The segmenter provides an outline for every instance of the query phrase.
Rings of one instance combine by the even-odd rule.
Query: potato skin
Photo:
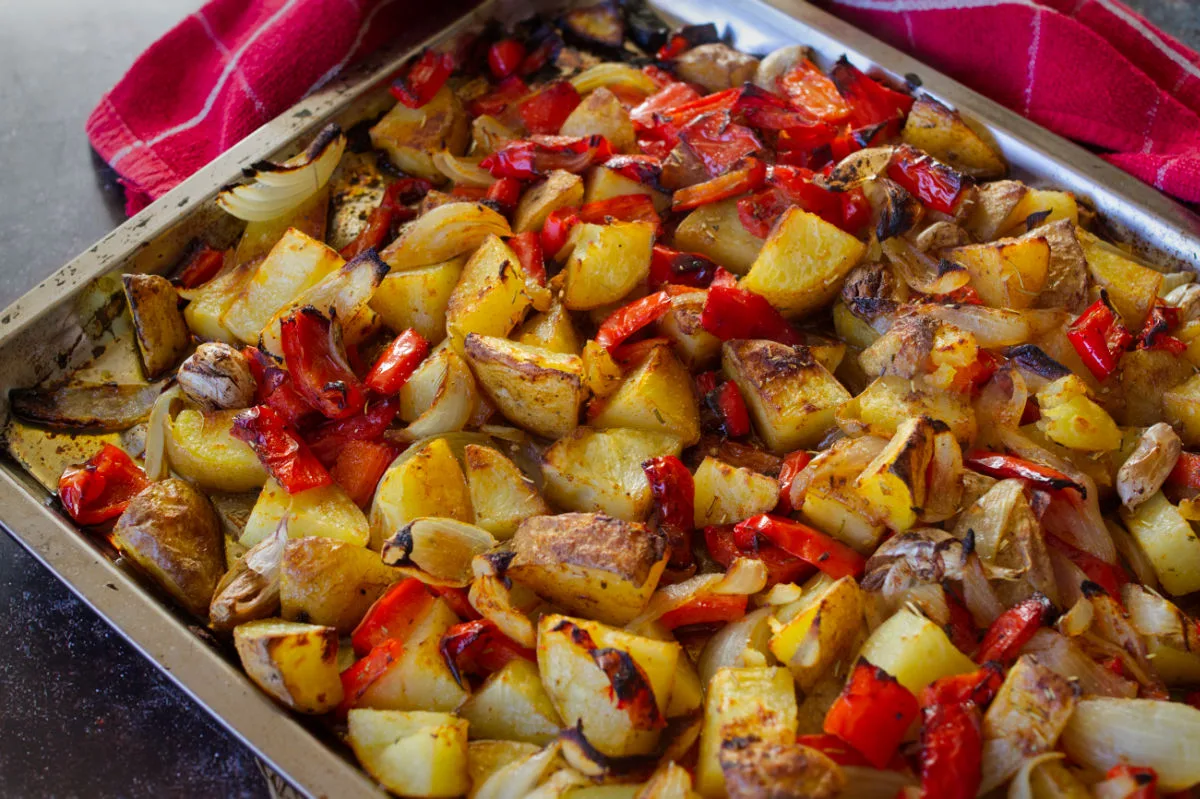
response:
[[[1000,154],[965,122],[960,114],[930,97],[919,97],[909,113],[902,135],[903,140],[963,173],[979,179],[994,179],[1003,177],[1007,171],[1007,165]]]
[[[719,756],[729,799],[833,799],[841,794],[846,786],[846,777],[840,766],[818,750],[798,744],[789,745],[759,741],[751,737],[724,741]]]
[[[183,316],[179,309],[179,295],[168,280],[158,275],[140,274],[127,274],[122,277],[127,302],[133,319],[136,337],[146,377],[152,380],[162,375],[177,363],[187,349],[191,336]]]
[[[205,619],[215,589],[225,571],[223,538],[217,518],[207,497],[189,483],[177,478],[171,478],[150,485],[131,500],[117,522],[113,534],[115,544],[122,553],[153,578],[192,615]]]

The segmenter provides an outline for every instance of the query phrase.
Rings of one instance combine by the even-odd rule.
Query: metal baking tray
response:
[[[418,48],[454,35],[499,14],[519,18],[534,2],[441,3],[439,21],[428,16],[416,21],[407,39],[268,123],[33,289],[0,314],[0,414],[8,417],[8,389],[29,386],[83,368],[93,376],[119,370],[133,356],[120,298],[120,273],[164,271],[176,262],[192,238],[202,231],[233,241],[240,227],[214,205],[217,190],[240,176],[242,168],[259,159],[290,156],[327,122],[337,121],[347,128],[377,109],[391,75]],[[104,542],[79,533],[54,506],[51,490],[63,465],[87,458],[97,441],[13,426],[6,431],[7,452],[0,457],[0,522],[32,554],[207,711],[306,796],[379,797],[384,793],[360,771],[344,748],[301,719],[279,707],[249,681],[220,645],[171,609],[118,562]],[[978,121],[992,133],[1018,178],[1075,192],[1103,216],[1114,236],[1135,246],[1141,258],[1167,269],[1200,269],[1200,217],[1082,148],[1056,136],[849,25],[800,0],[648,0],[663,17],[673,23],[715,22],[737,48],[759,55],[791,42],[809,45],[824,66],[844,53],[859,68],[901,80],[918,78],[922,90]]]

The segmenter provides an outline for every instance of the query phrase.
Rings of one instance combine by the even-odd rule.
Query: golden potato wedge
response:
[[[1118,449],[1121,445],[1122,434],[1110,415],[1091,398],[1086,384],[1078,377],[1072,374],[1051,382],[1036,394],[1041,415],[1037,422],[1038,427],[1051,440],[1070,449],[1092,452],[1103,452]]]
[[[586,396],[583,383],[583,361],[579,356],[560,353],[495,337],[471,333],[466,337],[465,348],[466,358],[484,391],[500,412],[513,423],[543,437],[558,438],[568,434],[578,426],[579,410]]]
[[[288,539],[285,545],[280,571],[280,601],[282,618],[294,621],[306,621],[335,628],[340,634],[348,634],[354,629],[372,603],[392,584],[404,577],[401,571],[384,564],[377,553],[356,545],[324,537]]]
[[[337,666],[338,638],[336,630],[326,626],[273,619],[264,619],[239,625],[233,632],[234,644],[246,674],[264,691],[288,707],[303,713],[316,714],[326,713],[335,708],[343,699],[343,690]]]
[[[740,286],[763,296],[785,315],[794,317],[803,316],[823,307],[836,297],[846,276],[862,257],[866,248],[858,239],[815,215],[797,207],[787,210],[777,223]]]
[[[671,206],[670,196],[602,166],[591,168],[587,175],[583,200],[585,204],[610,199],[614,197],[641,194],[651,198],[657,211],[662,214]]]
[[[562,124],[558,135],[584,137],[596,134],[605,136],[617,152],[635,152],[635,133],[629,114],[615,95],[606,88],[598,88],[587,95]]]
[[[244,546],[254,546],[275,530],[283,519],[287,517],[288,533],[290,538],[326,537],[365,547],[369,543],[370,533],[368,521],[365,515],[343,489],[335,483],[302,491],[295,494],[289,494],[273,479],[269,479],[247,521],[239,542]]]
[[[220,321],[239,296],[244,287],[256,270],[259,261],[250,261],[223,272],[199,288],[181,293],[189,302],[183,311],[185,322],[192,333],[207,341],[218,341],[230,344],[239,344],[239,338]]]
[[[126,300],[133,319],[135,335],[146,378],[152,380],[164,374],[182,358],[190,343],[190,332],[179,307],[179,296],[171,283],[160,275],[138,274],[126,274],[122,278]]]
[[[356,757],[366,770],[388,790],[401,796],[434,798],[462,796],[471,787],[468,772],[468,723],[447,713],[361,709],[350,709],[348,720],[348,739]]]
[[[755,515],[770,512],[779,502],[779,482],[773,478],[743,467],[735,467],[710,456],[703,460],[694,475],[694,518],[697,527],[736,523]]]
[[[260,460],[247,443],[232,437],[233,420],[240,411],[228,410],[205,413],[186,407],[171,422],[165,440],[167,455],[172,469],[181,476],[207,489],[231,492],[249,491],[265,485],[268,475]]]
[[[765,240],[750,233],[740,222],[735,198],[701,206],[688,214],[676,229],[673,240],[674,246],[681,251],[694,252],[704,255],[738,275],[746,274],[759,255]]]
[[[432,344],[438,344],[446,335],[446,314],[452,292],[460,279],[467,257],[460,256],[440,264],[394,272],[385,277],[373,295],[370,305],[388,327],[398,332],[412,328]]]
[[[548,310],[534,315],[525,321],[512,335],[513,340],[518,343],[569,355],[580,355],[582,346],[579,336],[564,306],[559,301],[554,301]]]
[[[563,170],[552,170],[543,181],[532,186],[523,192],[513,216],[513,230],[517,233],[540,230],[544,225],[546,219],[555,209],[567,207],[577,208],[584,202],[584,183],[582,177]],[[547,258],[555,257],[555,253],[544,253]]]
[[[667,433],[679,439],[684,447],[692,446],[700,439],[700,415],[689,372],[667,347],[654,347],[641,364],[628,373],[617,390],[609,397],[601,401],[601,410],[591,417],[591,425],[596,428],[625,428]]]
[[[524,272],[515,254],[498,236],[492,235],[487,238],[466,264],[447,306],[447,330],[456,350],[461,351],[466,336],[473,332],[488,336],[506,337],[523,318],[531,303],[526,289]]]
[[[855,480],[853,490],[865,499],[870,506],[889,528],[901,532],[914,526],[927,497],[927,475],[933,454],[934,436],[942,426],[927,417],[916,417],[901,423],[892,439]]]
[[[518,657],[487,678],[483,685],[456,710],[456,714],[470,723],[469,734],[474,739],[493,739],[524,742],[544,746],[554,740],[562,726],[562,722],[542,683],[536,664]]]
[[[1132,511],[1125,507],[1121,507],[1121,516],[1131,535],[1149,560],[1163,587],[1173,595],[1181,596],[1200,589],[1200,541],[1192,525],[1181,514],[1178,507],[1170,503],[1160,490]]]
[[[1016,235],[1037,229],[1040,226],[1062,221],[1077,225],[1079,216],[1077,201],[1070,192],[1029,188],[1021,197],[1018,203],[1012,210],[1006,223],[1007,228],[1000,231],[1002,235]]]
[[[379,550],[384,540],[417,518],[438,516],[471,522],[474,518],[468,486],[460,464],[445,439],[438,438],[413,451],[404,452],[387,468],[376,490],[369,516],[371,531],[371,549]]]
[[[1186,415],[1188,390],[1183,387],[1196,371],[1186,352],[1181,358],[1165,350],[1138,349],[1121,354],[1117,374],[1121,389],[1122,406],[1110,409],[1120,424],[1128,426],[1147,427],[1164,420],[1178,425]],[[1173,411],[1166,411],[1167,395],[1173,396]],[[1145,391],[1144,386],[1154,386],[1156,391]]]
[[[258,265],[235,299],[220,318],[220,324],[243,343],[257,344],[260,332],[280,309],[291,303],[294,298],[343,266],[345,262],[335,250],[291,227]]]
[[[514,554],[505,576],[530,587],[535,593],[568,611],[616,625],[626,624],[643,610],[655,588],[666,565],[667,547],[665,534],[639,523],[623,521],[598,513],[569,513],[550,516],[536,516],[522,521],[510,543]]]
[[[615,222],[607,225],[580,223],[573,228],[568,244],[570,251],[564,270],[565,280],[562,302],[568,310],[588,310],[619,301],[645,280],[649,273],[651,251],[654,238],[654,226],[646,222]]]
[[[616,629],[594,621],[549,614],[539,621],[537,654],[540,673],[546,690],[566,727],[573,727],[580,723],[589,743],[603,754],[612,757],[650,753],[660,738],[660,724],[670,696],[680,648],[677,643],[655,640]]]
[[[522,520],[550,513],[550,509],[535,486],[510,459],[491,447],[468,444],[464,450],[463,463],[470,497],[475,513],[475,523],[502,540],[511,537]]]
[[[548,499],[554,504],[567,510],[586,512],[599,511],[627,521],[639,521],[645,518],[650,509],[652,498],[641,464],[648,459],[664,455],[680,455],[681,445],[677,438],[666,434],[624,429],[596,430],[583,426],[555,443],[544,453],[542,464],[546,482],[544,490]]]
[[[726,342],[721,350],[724,374],[736,383],[747,403],[757,431],[769,447],[778,454],[815,446],[834,425],[834,413],[837,407],[851,398],[849,392],[802,346],[793,348],[774,342],[762,340],[736,340]]]
[[[888,439],[867,435],[854,439],[844,439],[835,443],[830,449],[818,455],[809,466],[809,478],[803,490],[799,489],[801,481],[794,482],[791,499],[793,506],[799,510],[803,521],[849,545],[864,554],[872,553],[886,529],[863,497],[852,489],[853,482],[886,445]]]
[[[709,683],[696,772],[696,788],[703,797],[726,797],[724,777],[719,758],[723,742],[733,739],[751,737],[766,743],[791,744],[795,742],[797,726],[797,707],[794,681],[788,671],[782,668],[721,668]]]
[[[974,440],[977,430],[976,416],[967,396],[958,392],[928,391],[914,386],[912,381],[896,376],[884,376],[874,381],[857,397],[839,407],[836,416],[839,425],[845,430],[887,436],[894,435],[902,422],[915,416],[926,416],[946,424],[961,443],[968,444]]]
[[[759,62],[757,58],[738,51],[726,44],[717,42],[699,45],[689,49],[678,57],[675,62],[675,68],[680,79],[700,85],[710,93],[740,86],[744,83],[753,79],[757,71]]]
[[[952,644],[942,629],[935,623],[907,609],[902,609],[874,630],[862,648],[860,655],[873,665],[883,669],[916,695],[937,678],[973,672],[979,667]]]
[[[1033,306],[1047,279],[1051,253],[1046,238],[1003,239],[986,244],[969,245],[955,248],[944,253],[944,257],[964,266],[971,277],[971,283],[985,304],[995,307],[1020,309]]]
[[[703,328],[700,318],[707,296],[707,291],[679,293],[671,299],[671,307],[656,324],[657,332],[670,340],[676,352],[690,370],[707,368],[717,361],[720,355],[721,341]]]
[[[1010,220],[1015,218],[1014,211],[1030,189],[1022,182],[1014,180],[1001,180],[980,185],[975,192],[975,197],[964,226],[976,241],[991,241],[1011,226]]]
[[[469,423],[480,402],[479,393],[473,376],[466,362],[450,345],[450,341],[443,341],[419,366],[399,392],[399,417],[409,424],[404,433],[410,439],[423,438],[460,430]]]
[[[369,131],[372,145],[387,154],[392,163],[404,173],[439,183],[445,179],[434,163],[433,155],[444,150],[454,155],[463,155],[470,140],[470,132],[467,113],[450,86],[444,86],[429,102],[419,108],[413,109],[398,103]]]
[[[1101,288],[1106,290],[1113,305],[1121,316],[1124,323],[1130,330],[1140,330],[1159,293],[1163,278],[1162,273],[1141,265],[1130,259],[1124,252],[1082,229],[1077,229],[1076,234],[1083,250],[1092,279]]]
[[[848,673],[851,659],[855,654],[854,648],[866,634],[865,595],[853,578],[845,577],[835,581],[821,592],[817,598],[802,598],[809,607],[784,623],[774,622],[770,644],[771,652],[789,669],[800,688],[807,693],[826,675]]]
[[[1163,419],[1173,426],[1186,446],[1200,445],[1200,375],[1195,375],[1184,382],[1165,392],[1162,397]]]
[[[909,113],[901,135],[904,142],[928,153],[938,160],[969,176],[990,180],[1003,177],[1007,170],[1007,165],[1000,153],[962,118],[958,111],[950,109],[933,98],[924,96],[917,99]]]

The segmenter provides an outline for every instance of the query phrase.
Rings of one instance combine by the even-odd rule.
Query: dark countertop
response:
[[[263,797],[268,793],[251,755],[6,535],[0,535],[0,638],[11,644],[0,649],[0,685],[4,686],[0,724],[0,796]],[[42,0],[0,3],[0,138],[7,173],[0,187],[0,242],[4,242],[0,306],[5,306],[123,220],[121,192],[89,150],[82,127],[89,111],[144,47],[201,4],[199,0]],[[1200,47],[1200,13],[1190,0],[1126,0],[1192,47]]]

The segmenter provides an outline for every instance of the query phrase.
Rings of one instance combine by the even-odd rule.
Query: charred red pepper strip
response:
[[[806,450],[797,450],[785,456],[778,478],[780,486],[779,501],[775,512],[779,514],[787,514],[793,510],[790,499],[792,484],[796,477],[812,461],[812,457]]]
[[[613,221],[632,222],[640,221],[653,223],[656,227],[662,223],[650,197],[644,194],[630,194],[617,196],[583,205],[579,210],[579,218],[582,222],[596,224],[606,224]]]
[[[514,210],[520,198],[524,183],[516,178],[506,178],[499,179],[486,190],[485,199],[495,203],[503,213],[508,214]]]
[[[460,618],[471,620],[476,620],[482,617],[470,603],[468,591],[462,588],[450,587],[427,586],[433,593],[447,603],[450,609]]]
[[[519,70],[526,55],[526,48],[519,40],[512,38],[505,38],[491,45],[488,50],[487,57],[488,65],[494,77],[499,80],[506,78]]]
[[[669,112],[673,109],[683,107],[700,99],[701,95],[691,86],[682,82],[671,82],[630,111],[630,117],[636,128],[645,131],[652,130],[655,126],[655,117]]]
[[[1164,350],[1176,356],[1181,355],[1187,348],[1187,343],[1169,334],[1179,326],[1179,312],[1177,308],[1166,305],[1160,297],[1154,304],[1138,337],[1137,348],[1145,350]]]
[[[1158,779],[1156,771],[1152,768],[1135,766],[1127,764],[1120,764],[1110,769],[1105,776],[1105,780],[1093,787],[1093,795],[1107,797],[1121,797],[1121,799],[1157,799],[1160,795],[1158,788]]]
[[[580,220],[576,209],[568,206],[555,209],[547,217],[540,234],[540,241],[543,255],[554,259],[566,244],[571,231]]]
[[[662,615],[659,620],[661,624],[670,630],[691,625],[729,622],[745,616],[748,599],[747,595],[708,595],[695,598],[686,604]]]
[[[664,316],[671,306],[671,297],[664,291],[660,291],[634,301],[618,309],[608,316],[600,326],[594,340],[610,352],[631,335],[648,326]]]
[[[605,674],[609,681],[609,697],[617,709],[626,711],[634,729],[650,730],[664,728],[667,722],[658,705],[648,677],[642,668],[627,651],[614,648],[598,648],[593,644],[589,647],[594,662]]]
[[[290,374],[281,368],[270,366],[265,371],[265,381],[260,384],[266,397],[261,403],[269,406],[280,414],[288,424],[301,428],[318,419],[324,418],[305,399],[296,388]]]
[[[511,237],[506,242],[516,255],[527,277],[539,285],[546,285],[547,276],[540,236],[536,231],[527,231]]]
[[[641,154],[617,154],[605,162],[605,168],[645,186],[653,188],[658,188],[662,170],[662,160],[651,155]]]
[[[978,671],[945,677],[937,679],[923,690],[919,699],[922,709],[936,705],[972,703],[982,710],[987,707],[997,694],[1005,679],[1004,666],[993,661],[984,663]]]
[[[705,526],[704,531],[705,544],[710,556],[723,567],[728,568],[735,558],[744,557],[762,561],[768,572],[768,587],[779,583],[794,582],[811,575],[815,570],[806,562],[788,553],[768,541],[753,541],[750,546],[742,548],[738,543],[734,525]]]
[[[1047,533],[1045,537],[1048,545],[1063,554],[1083,572],[1087,578],[1101,587],[1111,597],[1120,597],[1120,587],[1131,580],[1119,565],[1108,563],[1092,554],[1077,548],[1055,535]]]
[[[473,117],[484,116],[499,116],[511,105],[529,94],[529,87],[520,77],[513,75],[500,81],[493,92],[472,101],[469,105],[468,109]]]
[[[331,479],[343,489],[349,498],[362,508],[369,507],[381,478],[398,453],[396,448],[387,442],[366,440],[349,440],[342,446],[330,471]]]
[[[399,661],[404,651],[404,643],[396,639],[385,639],[370,650],[367,654],[340,674],[344,696],[336,711],[338,717],[345,717],[350,709],[356,707],[371,686],[391,668],[393,664]]]
[[[710,286],[701,315],[701,324],[704,329],[723,341],[734,339],[768,339],[789,345],[803,344],[803,338],[764,297],[744,289],[715,285]]]
[[[683,129],[704,115],[716,115],[727,114],[735,105],[740,89],[729,89],[710,94],[655,114],[653,124],[644,131],[648,138],[660,140],[670,149],[679,143],[680,133]]]
[[[559,80],[548,85],[521,103],[519,113],[526,127],[532,134],[557,135],[562,125],[582,100],[579,93],[569,81]]]
[[[270,406],[257,406],[241,412],[235,417],[232,436],[249,444],[271,475],[290,494],[330,484],[331,478],[328,472],[300,438],[298,433]]]
[[[1133,338],[1108,300],[1106,292],[1102,292],[1101,297],[1080,315],[1069,327],[1066,336],[1089,370],[1097,380],[1104,381],[1115,371],[1121,355],[1132,342]]]
[[[334,322],[313,307],[307,306],[288,316],[281,322],[281,345],[288,370],[295,388],[309,404],[328,418],[345,418],[361,412],[366,398],[365,387],[347,363],[345,354],[341,347],[339,331]]]
[[[415,217],[415,212],[406,204],[418,201],[432,188],[431,182],[418,178],[401,178],[389,184],[378,206],[372,210],[366,226],[355,239],[345,246],[339,253],[343,259],[350,260],[369,249],[380,249],[387,243],[396,224]]]
[[[667,285],[679,285],[700,288],[708,286],[712,281],[718,268],[717,264],[705,256],[693,253],[680,252],[661,244],[656,243],[653,248],[649,278],[649,282],[652,288],[657,288]]]
[[[1200,453],[1182,452],[1168,476],[1166,483],[1173,486],[1200,489]]]
[[[972,616],[961,599],[957,596],[953,590],[945,590],[946,598],[949,611],[949,619],[943,629],[953,644],[968,656],[972,656],[977,650],[979,643],[979,633]]]
[[[680,130],[678,139],[685,144],[705,167],[710,177],[715,178],[722,176],[744,159],[762,150],[762,144],[751,129],[732,121],[730,111],[721,111],[705,114],[697,118]]]
[[[891,89],[854,67],[843,55],[831,70],[830,77],[850,109],[847,120],[853,130],[889,121],[903,119],[911,109],[915,99],[911,96]]]
[[[612,146],[604,136],[594,135],[587,137],[570,137],[548,136],[533,140],[521,140],[508,143],[502,149],[486,156],[479,164],[497,178],[511,177],[521,180],[534,180],[556,169],[579,173],[594,165],[601,164],[608,160],[613,154]]]
[[[177,286],[184,289],[192,289],[206,283],[219,273],[224,264],[226,251],[216,249],[208,245],[202,245],[192,253],[174,281]]]
[[[888,176],[902,186],[925,206],[943,213],[952,214],[967,185],[966,179],[952,168],[934,159],[927,154],[908,145],[901,145],[893,156],[887,168]]]
[[[106,444],[83,465],[68,467],[59,479],[58,496],[68,514],[80,525],[96,525],[120,516],[130,500],[150,483],[142,469],[121,449],[111,444]]]
[[[395,583],[377,600],[370,607],[351,635],[351,641],[356,655],[362,657],[383,641],[392,639],[404,642],[425,612],[434,603],[434,597],[422,582],[414,578],[408,578]]]
[[[407,73],[392,84],[390,91],[399,102],[409,108],[420,108],[429,102],[445,84],[454,68],[453,55],[446,53],[440,53],[427,49],[410,68]]]
[[[381,355],[365,378],[366,386],[377,393],[387,396],[397,394],[429,353],[429,343],[413,329],[408,329],[395,338]]]
[[[890,674],[860,658],[856,665],[846,686],[830,708],[823,722],[824,731],[837,737],[856,749],[875,768],[883,769],[888,765],[912,722],[916,719],[919,711],[916,697]]]
[[[807,58],[798,63],[777,79],[778,87],[793,105],[819,120],[827,122],[839,122],[850,116],[850,108],[832,80],[821,72],[819,68]]]
[[[628,369],[641,363],[644,358],[649,355],[652,350],[658,347],[671,347],[671,340],[663,336],[657,336],[620,345],[610,352],[611,357],[623,369]],[[596,407],[596,413],[603,409],[603,403],[594,403],[588,408]]]
[[[655,55],[656,60],[661,61],[667,61],[675,59],[691,48],[692,44],[688,37],[680,33],[675,33],[670,36],[665,44],[658,49]]]
[[[711,408],[719,415],[725,435],[730,438],[738,438],[748,435],[750,431],[750,419],[748,409],[739,389],[734,381],[726,381],[718,388],[709,394],[706,398]]]
[[[739,523],[735,529],[738,535],[759,535],[787,552],[835,578],[850,576],[857,577],[863,573],[866,559],[853,549],[831,537],[806,525],[781,517],[765,514],[760,514]]]
[[[669,548],[669,563],[674,568],[686,568],[692,564],[693,558],[691,545],[694,523],[694,480],[692,474],[678,457],[672,456],[662,456],[645,461],[642,466],[650,486],[655,505],[658,528],[666,534]]]
[[[1036,592],[1033,596],[1018,603],[1001,614],[992,624],[985,635],[975,659],[978,663],[994,661],[1008,665],[1015,661],[1020,650],[1047,621],[1054,612],[1054,606],[1047,597]]]
[[[327,421],[305,435],[305,439],[311,451],[324,465],[331,466],[336,462],[339,453],[349,441],[379,441],[396,416],[399,406],[399,397],[392,396],[373,403],[360,414],[343,419]]]
[[[980,349],[976,360],[964,367],[958,369],[949,387],[950,389],[961,393],[974,392],[980,388],[999,370],[1000,360],[987,350]]]
[[[968,468],[998,479],[1017,478],[1025,480],[1034,486],[1045,490],[1058,491],[1072,489],[1086,499],[1086,488],[1064,473],[1046,466],[1032,462],[1016,456],[982,450],[974,450],[964,455],[964,463]]]
[[[439,649],[445,663],[460,686],[464,684],[463,675],[468,674],[478,676],[497,671],[514,659],[523,658],[530,661],[536,661],[536,655],[533,650],[520,646],[502,633],[493,621],[486,619],[480,619],[452,625],[442,636]]]
[[[981,714],[973,702],[932,705],[922,710],[920,765],[922,799],[974,799],[982,780],[982,749]]]

